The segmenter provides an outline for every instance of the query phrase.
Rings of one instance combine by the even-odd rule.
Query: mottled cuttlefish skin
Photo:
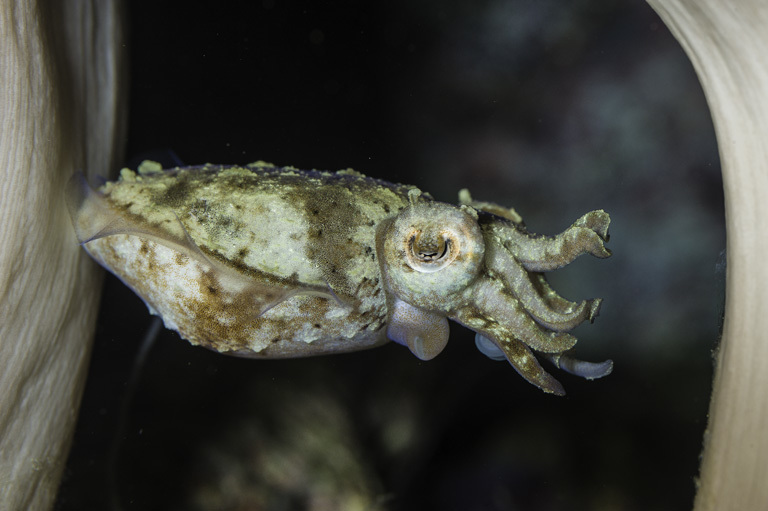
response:
[[[566,332],[585,320],[592,321],[599,311],[600,299],[569,302],[551,290],[542,272],[562,267],[583,253],[605,258],[611,254],[604,246],[610,219],[604,211],[590,211],[559,236],[549,237],[528,233],[515,211],[492,203],[473,201],[466,189],[460,192],[458,207],[437,201],[414,187],[372,179],[349,169],[336,172],[304,171],[260,162],[244,166],[208,165],[167,169],[146,161],[135,171],[123,168],[118,181],[107,183],[94,192],[79,176],[70,181],[68,203],[78,239],[92,257],[133,289],[165,324],[193,344],[240,356],[274,358],[345,352],[369,348],[393,340],[408,347],[418,357],[427,361],[441,352],[448,340],[448,318],[475,330],[477,347],[489,357],[508,360],[523,377],[546,392],[564,395],[563,386],[541,367],[535,353],[569,372],[592,379],[609,374],[613,363],[584,363],[568,355],[577,340]]]

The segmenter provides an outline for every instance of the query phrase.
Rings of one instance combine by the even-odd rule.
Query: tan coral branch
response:
[[[768,354],[768,269],[764,258],[768,253],[768,90],[768,5],[762,0],[648,0],[684,47],[698,73],[712,113],[721,157],[725,195],[728,260],[725,321],[723,335],[719,348],[698,492],[695,505],[696,511],[768,509],[768,401],[765,394],[768,378],[765,366]]]

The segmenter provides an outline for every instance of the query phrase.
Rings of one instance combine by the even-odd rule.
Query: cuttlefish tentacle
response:
[[[610,221],[608,214],[601,210],[588,212],[562,233],[553,237],[536,235],[527,232],[519,225],[512,223],[503,223],[499,222],[492,224],[492,228],[497,231],[496,236],[504,241],[504,245],[511,251],[526,270],[536,272],[555,270],[568,264],[581,255],[587,253],[599,258],[608,258],[612,253],[603,245],[608,238],[608,228]]]
[[[498,345],[480,333],[475,333],[475,344],[479,351],[487,357],[493,360],[498,361],[506,360],[505,354]]]
[[[558,368],[571,374],[590,380],[601,378],[611,374],[613,367],[613,363],[610,359],[597,363],[580,360],[561,353],[554,353],[550,354],[540,354]],[[501,347],[501,343],[497,343],[491,340],[480,333],[476,333],[475,339],[476,345],[482,353],[493,360],[507,360],[507,356],[505,352]]]
[[[486,263],[490,270],[497,273],[499,277],[503,280],[515,296],[519,297],[524,307],[536,322],[548,329],[558,332],[569,331],[585,320],[592,321],[599,311],[601,300],[584,300],[578,303],[569,301],[561,297],[551,289],[545,281],[537,276],[532,278],[530,273],[499,243],[490,244],[486,251]]]
[[[566,313],[575,305],[579,305],[562,297],[552,289],[543,273],[535,272],[529,272],[531,281],[538,294],[542,297],[549,307],[554,310]],[[600,307],[602,303],[601,298],[587,300],[589,307],[589,313],[585,319],[591,322],[599,315]]]
[[[593,231],[605,242],[609,241],[610,236],[609,236],[608,231],[610,223],[610,216],[603,210],[594,210],[585,214],[574,222],[571,226],[579,227],[583,227]]]
[[[613,368],[613,361],[609,359],[599,363],[585,361],[574,358],[562,353],[557,353],[553,354],[541,354],[546,358],[552,362],[557,368],[574,375],[590,380],[601,378],[611,373]]]
[[[469,206],[477,210],[492,214],[500,217],[522,226],[523,222],[522,218],[513,208],[509,208],[495,203],[473,200],[468,189],[461,189],[459,192],[459,204]]]
[[[495,341],[507,338],[518,339],[535,350],[545,353],[563,352],[573,347],[577,341],[575,337],[567,333],[548,330],[539,325],[527,312],[519,300],[503,287],[497,279],[492,278],[480,281],[472,293],[473,302],[459,309],[450,315],[450,318]]]
[[[561,383],[550,374],[546,372],[538,361],[533,353],[525,344],[514,338],[509,338],[497,339],[492,341],[481,334],[476,334],[479,338],[478,345],[484,344],[488,345],[493,344],[498,349],[521,376],[532,384],[537,386],[545,392],[561,396],[565,395],[565,391]],[[491,358],[500,358],[497,356],[491,356]]]

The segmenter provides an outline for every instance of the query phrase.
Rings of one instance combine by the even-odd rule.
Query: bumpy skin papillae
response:
[[[178,331],[186,340],[223,352],[256,357],[291,357],[365,349],[385,342],[386,302],[381,284],[375,246],[375,229],[382,219],[393,216],[408,205],[407,192],[413,188],[371,179],[354,172],[306,172],[257,164],[246,167],[208,166],[160,171],[150,166],[141,168],[139,174],[124,169],[119,182],[108,183],[97,192],[79,192],[73,217],[80,240],[95,259],[129,285],[151,308],[162,316],[167,327]]]
[[[460,207],[434,201],[414,187],[378,181],[349,170],[334,173],[278,168],[262,163],[241,167],[211,165],[164,170],[145,162],[137,172],[122,170],[120,182],[105,184],[97,193],[73,180],[69,202],[78,238],[92,256],[137,292],[166,325],[190,341],[226,353],[255,357],[290,357],[359,350],[379,345],[389,338],[407,346],[416,356],[427,361],[441,352],[449,339],[448,318],[477,331],[479,348],[494,359],[503,355],[525,379],[549,393],[564,394],[562,386],[539,365],[534,351],[568,371],[591,379],[610,373],[610,363],[593,364],[576,360],[565,354],[577,341],[567,331],[598,314],[600,300],[568,301],[552,291],[541,272],[559,268],[583,253],[605,258],[609,216],[600,210],[588,213],[557,237],[528,234],[515,210],[472,200],[467,191],[460,192]]]

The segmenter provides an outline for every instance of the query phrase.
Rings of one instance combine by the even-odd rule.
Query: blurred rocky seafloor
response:
[[[671,510],[691,507],[723,303],[724,271],[716,265],[725,245],[722,187],[715,137],[704,97],[689,60],[657,16],[644,2],[481,0],[477,2],[285,2],[268,0],[225,8],[195,3],[130,2],[130,126],[126,154],[134,158],[156,149],[172,149],[186,164],[267,162],[330,170],[351,167],[373,177],[414,184],[445,202],[456,202],[459,188],[469,188],[475,198],[515,207],[533,233],[557,234],[588,210],[603,208],[612,215],[610,260],[585,257],[548,276],[553,288],[569,299],[604,297],[603,311],[595,323],[577,328],[577,353],[588,360],[614,359],[614,374],[590,383],[551,369],[569,393],[564,399],[546,395],[522,380],[508,364],[490,361],[474,348],[473,333],[453,323],[450,344],[438,358],[423,363],[398,344],[353,354],[297,360],[258,361],[230,358],[190,346],[165,330],[149,354],[125,420],[120,423],[120,409],[141,337],[151,321],[144,305],[114,278],[108,278],[79,424],[56,510],[107,509],[116,500],[122,509],[163,510]],[[117,463],[110,463],[109,451],[119,445]]]

